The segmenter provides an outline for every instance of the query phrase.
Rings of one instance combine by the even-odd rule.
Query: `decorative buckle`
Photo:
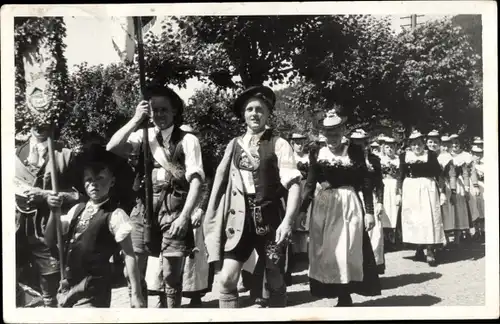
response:
[[[266,235],[269,231],[269,225],[265,225],[263,224],[263,220],[261,206],[257,206],[255,207],[251,207],[252,211],[252,217],[254,221],[256,232],[257,235],[261,236]]]

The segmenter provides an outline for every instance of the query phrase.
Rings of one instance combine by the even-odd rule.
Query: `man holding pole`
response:
[[[57,307],[56,295],[60,280],[59,276],[60,266],[58,261],[45,243],[44,236],[45,229],[52,207],[56,207],[50,194],[55,186],[52,182],[52,167],[49,161],[49,147],[48,142],[53,130],[49,124],[33,126],[29,140],[16,149],[16,173],[15,177],[16,185],[16,214],[19,228],[16,239],[17,254],[16,258],[18,269],[31,263],[39,277],[39,281],[45,307]],[[73,178],[69,169],[73,155],[71,149],[63,148],[60,143],[55,142],[53,146],[54,160],[60,196],[63,202],[62,209],[67,211],[70,207],[79,201],[80,195],[76,189],[72,188]]]
[[[183,106],[182,99],[172,90],[164,86],[154,85],[145,90],[144,100],[140,102],[132,119],[113,135],[107,146],[108,150],[118,155],[125,157],[131,153],[140,151],[144,139],[142,130],[136,130],[151,116],[154,126],[147,129],[149,137],[148,144],[153,159],[146,162],[152,164],[151,178],[153,185],[153,210],[162,234],[160,259],[163,271],[163,282],[165,286],[166,306],[170,308],[179,308],[181,303],[183,269],[186,256],[192,253],[194,246],[193,232],[190,217],[196,205],[205,176],[203,168],[200,145],[197,137],[181,130]]]

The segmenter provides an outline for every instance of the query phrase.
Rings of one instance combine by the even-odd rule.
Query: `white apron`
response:
[[[316,196],[312,217],[310,222],[309,271],[309,277],[323,283],[346,284],[350,282],[363,280],[363,255],[362,251],[363,231],[363,209],[362,204],[353,188],[349,186],[334,189],[320,190]]]
[[[403,242],[415,244],[443,244],[446,242],[441,214],[440,202],[438,189],[434,179],[430,178],[406,178],[403,183],[402,194],[402,213],[401,217]]]

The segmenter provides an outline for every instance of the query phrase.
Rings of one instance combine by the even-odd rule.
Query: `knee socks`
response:
[[[219,308],[238,308],[238,293],[239,292],[235,291],[233,292],[225,293],[221,292],[220,294],[219,303]]]

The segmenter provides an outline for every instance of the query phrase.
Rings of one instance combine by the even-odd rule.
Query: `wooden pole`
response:
[[[145,120],[143,127],[143,141],[142,145],[144,157],[145,197],[145,214],[146,214],[144,230],[144,238],[146,247],[151,241],[151,224],[153,220],[153,206],[152,185],[152,181],[151,177],[152,173],[151,166],[151,153],[149,147],[148,120]],[[134,17],[134,23],[137,40],[138,55],[140,82],[142,97],[144,98],[146,88],[145,71],[144,52],[142,32],[142,23],[140,17]]]
[[[59,254],[60,266],[60,271],[61,281],[65,279],[64,253],[63,252],[64,247],[63,244],[62,225],[60,217],[61,213],[60,208],[51,208],[50,215],[55,220],[56,224],[56,228],[58,249]],[[57,175],[58,170],[56,166],[52,135],[50,135],[47,140],[48,144],[48,149],[49,161],[51,173],[51,183],[52,191],[57,194],[59,192],[58,179]]]

